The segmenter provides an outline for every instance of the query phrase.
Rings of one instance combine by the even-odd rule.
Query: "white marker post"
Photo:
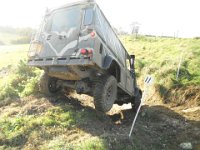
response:
[[[129,135],[129,139],[130,138],[135,124],[137,118],[142,105],[143,105],[144,102],[146,97],[148,94],[148,90],[149,86],[152,82],[152,77],[151,76],[147,76],[145,79],[144,83],[145,87],[145,89],[141,99],[141,102],[137,110],[135,117],[133,121]]]
[[[180,71],[181,64],[183,60],[184,49],[181,54],[180,59],[178,66],[176,77],[176,80],[178,80]]]

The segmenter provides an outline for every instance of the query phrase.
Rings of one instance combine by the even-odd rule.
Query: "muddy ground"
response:
[[[185,142],[191,142],[194,150],[200,150],[200,107],[196,107],[190,108],[186,105],[182,105],[178,107],[171,107],[170,105],[159,103],[154,103],[150,100],[143,105],[138,118],[131,138],[128,137],[130,130],[132,122],[135,116],[135,112],[133,112],[130,105],[124,105],[120,107],[116,104],[109,114],[106,115],[105,120],[91,123],[90,122],[86,123],[86,126],[82,127],[86,131],[96,136],[103,136],[109,141],[111,149],[120,149],[118,145],[130,145],[130,148],[143,150],[150,149],[160,149],[173,150],[181,149],[179,145]],[[88,109],[94,113],[98,113],[93,109],[92,98],[86,98],[82,97],[77,97],[79,99],[80,103],[74,105],[75,107],[79,107],[82,109]],[[100,113],[99,115],[104,116]]]

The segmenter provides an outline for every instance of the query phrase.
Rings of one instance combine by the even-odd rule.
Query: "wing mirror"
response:
[[[135,59],[135,55],[130,55],[130,68],[133,69],[134,69]]]

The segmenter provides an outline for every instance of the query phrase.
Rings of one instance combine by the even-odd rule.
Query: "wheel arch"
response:
[[[121,71],[119,63],[111,56],[109,55],[105,57],[103,67],[106,71],[107,69],[107,72],[111,75],[112,75],[116,78],[117,82],[120,82],[121,76]]]

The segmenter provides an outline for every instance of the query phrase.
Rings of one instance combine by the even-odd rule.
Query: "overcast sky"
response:
[[[175,32],[181,37],[189,37],[200,36],[200,0],[96,0],[99,5],[110,22],[112,26],[114,26],[118,28],[121,27],[125,30],[130,30],[130,24],[133,22],[140,22],[140,33],[147,34],[165,35],[169,35],[173,36]],[[59,6],[68,3],[74,0],[0,0],[0,26],[6,26],[23,27],[30,26],[35,28],[39,25],[43,15],[47,7],[49,8]]]

